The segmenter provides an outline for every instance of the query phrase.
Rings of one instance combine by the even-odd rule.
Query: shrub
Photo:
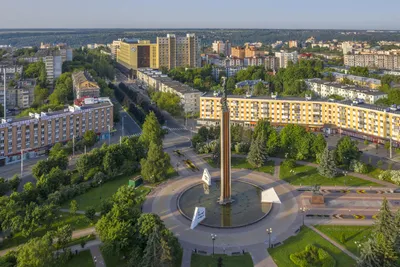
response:
[[[90,169],[87,173],[84,178],[85,181],[92,180],[97,173],[101,170],[99,167],[95,167],[95,168]]]
[[[313,245],[308,245],[305,249],[304,251],[299,252],[291,254],[290,257],[291,261],[295,264],[302,267],[316,266],[329,267],[335,267],[336,263],[334,258],[327,252],[321,248],[319,248]]]
[[[295,160],[291,159],[287,159],[283,161],[281,165],[283,166],[281,167],[292,168],[296,167],[296,164]]]
[[[95,212],[96,214],[95,208],[91,207],[90,207],[85,211],[85,215],[89,220],[93,221],[95,217]]]
[[[349,169],[357,173],[368,173],[369,171],[367,164],[364,163],[358,160],[352,160],[350,164]]]
[[[378,177],[381,180],[392,182],[398,185],[400,185],[400,171],[398,170],[387,170],[382,172],[381,172]]]
[[[345,233],[342,233],[340,237],[340,242],[344,244],[346,242],[346,238]]]
[[[250,146],[250,144],[245,142],[241,142],[236,144],[235,143],[234,149],[235,147],[235,152],[238,153],[245,153],[249,152]]]

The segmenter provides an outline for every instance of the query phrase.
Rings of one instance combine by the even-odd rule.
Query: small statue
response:
[[[313,194],[319,195],[320,194],[321,194],[320,190],[321,186],[317,184],[313,186],[312,189]]]

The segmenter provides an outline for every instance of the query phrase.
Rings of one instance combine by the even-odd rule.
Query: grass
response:
[[[83,215],[78,214],[74,215],[67,213],[61,212],[57,214],[57,220],[51,224],[49,228],[47,228],[44,226],[40,227],[33,233],[31,237],[25,237],[20,233],[16,233],[10,238],[5,239],[0,245],[0,249],[4,249],[9,248],[20,245],[27,242],[31,238],[44,236],[43,235],[47,232],[51,230],[55,230],[59,227],[68,224],[70,224],[73,230],[83,229],[92,226],[94,222],[92,222]]]
[[[313,185],[318,184],[324,186],[336,186],[334,185],[343,186],[376,186],[378,187],[382,185],[376,183],[365,180],[355,177],[349,175],[345,176],[342,175],[334,178],[329,178],[319,175],[317,168],[309,166],[302,165],[298,165],[292,169],[285,166],[281,166],[280,171],[280,179],[282,179],[293,185]],[[289,171],[294,170],[294,175]]]
[[[167,179],[169,179],[179,176],[175,169],[174,169],[172,165],[170,165],[167,170]]]
[[[60,264],[59,267],[95,267],[90,251],[91,250],[87,250],[85,251],[81,251],[78,255],[74,255],[71,260],[64,264]]]
[[[107,252],[102,249],[102,253],[105,263],[106,266],[111,266],[126,267],[127,265],[127,259],[121,259],[121,257],[117,256],[116,253],[113,253]]]
[[[240,157],[232,157],[231,160],[231,164],[232,168],[236,168],[240,169],[240,168],[253,170],[256,171],[267,173],[273,175],[274,173],[274,162],[272,161],[267,161],[265,165],[259,168],[255,168],[249,163],[248,163],[246,158]],[[219,168],[219,166],[215,163],[211,157],[206,157],[205,159],[207,163],[211,166],[215,168]]]
[[[290,260],[290,255],[297,252],[303,251],[307,245],[312,244],[318,247],[323,249],[331,255],[336,261],[336,266],[343,266],[350,267],[355,266],[356,262],[350,257],[335,246],[307,227],[303,227],[301,231],[295,236],[293,236],[286,240],[283,245],[279,246],[275,248],[268,249],[269,253],[274,260],[278,267],[299,267]]]
[[[378,177],[381,173],[383,170],[378,168],[374,168],[373,170],[366,174],[369,176],[376,179],[380,179]]]
[[[220,256],[222,259],[223,266],[234,267],[253,267],[254,265],[251,256],[247,253],[243,255],[234,256],[230,256],[222,254],[215,254],[213,257],[212,255],[208,256],[196,254],[192,254],[191,261],[191,267],[212,267],[217,266],[217,260]]]
[[[130,178],[137,176],[136,174],[132,175],[123,175],[118,177],[113,180],[107,182],[98,187],[91,189],[85,193],[74,198],[73,199],[77,201],[78,205],[78,209],[84,211],[91,207],[95,207],[96,211],[100,211],[101,202],[104,200],[110,199],[113,194],[123,185],[127,185]],[[143,187],[136,188],[139,192],[139,196],[146,195],[149,193],[150,189]],[[72,199],[62,205],[62,208],[68,209]]]
[[[78,238],[72,239],[71,242],[68,243],[66,247],[68,247],[76,245],[80,245],[82,241],[85,241],[86,244],[88,242],[96,239],[96,236],[93,234],[88,234],[90,235],[80,237]]]
[[[318,225],[314,227],[316,228],[343,246],[354,254],[359,256],[359,252],[355,242],[362,242],[366,241],[371,234],[372,227],[368,226],[350,226],[328,225]],[[343,244],[341,241],[341,237],[343,233],[346,241]]]

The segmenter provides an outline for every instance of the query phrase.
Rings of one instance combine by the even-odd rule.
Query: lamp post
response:
[[[22,153],[24,153],[24,149],[21,149],[21,180],[23,176],[23,158],[24,154]]]
[[[214,249],[215,247],[214,243],[215,245],[215,240],[217,236],[216,234],[211,234],[211,237],[213,245],[213,256],[215,251]]]
[[[110,141],[111,129],[110,125],[108,125],[108,145],[110,145]]]
[[[301,207],[300,210],[302,212],[303,216],[302,224],[304,227],[305,223],[305,214],[307,210],[306,207]]]
[[[344,178],[344,185],[346,188],[346,177],[348,172],[346,171],[343,172]]]
[[[266,231],[269,237],[268,249],[269,248],[271,248],[271,240],[272,228],[268,228]]]
[[[358,253],[360,253],[361,246],[362,246],[361,242],[357,241],[354,242],[358,250]]]
[[[75,135],[73,135],[73,158],[75,154]]]

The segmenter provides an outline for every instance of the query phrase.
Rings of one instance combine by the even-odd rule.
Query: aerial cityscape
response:
[[[224,3],[207,0],[197,4],[179,0],[136,3],[115,3],[71,0],[67,3],[45,0],[39,3],[6,0],[2,5],[5,11],[0,18],[0,206],[0,267],[367,267],[400,267],[400,32],[398,14],[400,3],[389,0],[385,8],[379,3],[337,0],[329,9],[322,3],[311,0],[306,4],[294,1],[271,3],[265,1]]]

